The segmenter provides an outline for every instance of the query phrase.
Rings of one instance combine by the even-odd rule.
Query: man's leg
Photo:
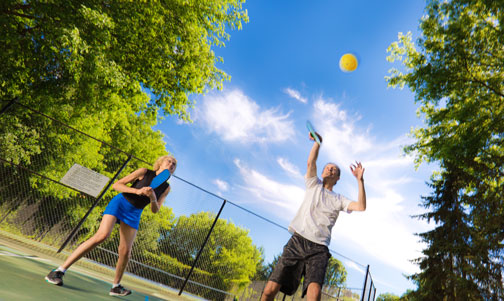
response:
[[[331,256],[327,247],[326,246],[310,242],[309,241],[310,248],[308,253],[309,257],[307,261],[305,278],[304,287],[307,298],[308,301],[317,301],[321,300],[321,292],[326,272],[329,259]]]
[[[275,297],[279,290],[280,290],[281,286],[279,283],[272,281],[268,281],[264,289],[261,299],[261,301],[273,301]]]
[[[321,286],[320,284],[315,282],[311,282],[308,286],[307,291],[307,301],[320,301],[321,299]]]

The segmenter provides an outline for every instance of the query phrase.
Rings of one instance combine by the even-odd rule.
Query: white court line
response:
[[[37,257],[35,256],[25,255],[21,255],[9,252],[10,251],[0,250],[0,256],[5,256],[16,257],[27,258],[42,261],[46,261],[50,262],[50,260],[42,258]]]

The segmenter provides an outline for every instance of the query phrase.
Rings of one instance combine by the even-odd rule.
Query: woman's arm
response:
[[[170,191],[171,187],[169,185],[168,188],[162,193],[158,199],[156,199],[156,196],[153,190],[153,196],[149,196],[151,201],[150,206],[151,210],[153,213],[157,213],[160,209],[166,197]]]
[[[127,186],[126,184],[134,182],[137,179],[141,178],[146,174],[147,170],[146,168],[141,168],[136,170],[128,175],[122,178],[114,183],[112,188],[117,191],[120,192],[130,193],[140,195],[146,195],[144,190],[142,189],[138,189]]]

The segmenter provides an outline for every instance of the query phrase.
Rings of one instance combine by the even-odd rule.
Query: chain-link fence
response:
[[[138,158],[55,119],[21,104],[12,102],[9,107],[3,105],[0,115],[2,127],[0,146],[0,230],[69,253],[96,232],[105,207],[115,194],[109,187],[114,181],[141,167],[151,168],[151,163]],[[203,189],[184,179],[173,175],[169,182],[178,191],[170,194],[160,212],[154,214],[148,210],[144,210],[128,267],[127,272],[141,278],[182,293],[188,293],[210,300],[259,300],[271,270],[273,258],[265,258],[265,254],[280,254],[290,235],[284,227],[241,206]],[[93,195],[79,191],[60,181],[74,163],[107,177],[106,184],[99,194]],[[374,300],[375,289],[368,269],[363,288],[349,288],[334,286],[324,286],[322,300]],[[109,238],[85,257],[98,265],[115,267],[118,256],[119,232],[117,226]],[[292,296],[279,295],[276,300],[300,300],[301,288]],[[14,137],[9,141],[9,133],[23,132],[24,137]],[[35,145],[29,141],[35,136],[40,143]],[[331,250],[334,257],[343,256]]]

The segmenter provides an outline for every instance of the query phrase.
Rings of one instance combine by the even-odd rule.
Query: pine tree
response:
[[[441,172],[433,176],[430,186],[434,191],[431,196],[423,198],[423,206],[431,211],[419,217],[436,222],[436,229],[419,235],[427,244],[423,258],[417,259],[422,271],[410,277],[418,284],[417,291],[407,294],[422,300],[504,300],[504,294],[504,128],[504,8],[503,1],[473,0],[429,0],[420,24],[421,37],[413,44],[411,33],[399,35],[399,40],[389,47],[389,62],[401,61],[403,70],[393,68],[386,78],[390,87],[407,86],[414,92],[419,114],[424,120],[424,126],[413,131],[416,141],[406,148],[406,152],[415,155],[417,164],[424,162],[433,162],[441,166]]]

